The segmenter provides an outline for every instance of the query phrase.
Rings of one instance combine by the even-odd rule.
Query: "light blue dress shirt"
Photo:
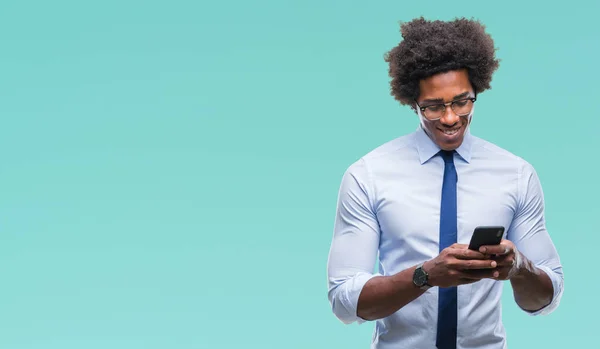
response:
[[[351,165],[344,174],[340,188],[333,237],[328,260],[328,296],[334,314],[344,323],[365,323],[357,314],[357,305],[360,292],[367,281],[376,275],[391,275],[435,257],[439,254],[439,223],[441,194],[444,166],[438,147],[426,134],[420,126],[415,132],[399,137],[373,150]],[[512,241],[521,252],[551,278],[554,289],[552,304],[530,315],[548,314],[558,307],[563,291],[563,274],[559,257],[545,226],[543,193],[539,179],[533,167],[523,159],[468,132],[454,159],[458,177],[458,228],[457,241],[467,245],[476,226],[504,226],[506,230],[504,238]],[[458,287],[458,348],[497,349],[506,348],[505,330],[501,317],[501,297],[504,281],[485,279],[475,283]],[[438,287],[433,287],[412,302],[390,316],[376,321],[371,347],[379,349],[404,348],[435,348],[437,321]]]

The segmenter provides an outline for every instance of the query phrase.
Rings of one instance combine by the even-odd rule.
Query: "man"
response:
[[[329,299],[334,313],[344,323],[376,321],[372,348],[459,348],[498,349],[507,347],[501,316],[501,296],[504,280],[509,280],[517,305],[530,315],[549,314],[558,306],[563,290],[563,274],[559,257],[545,226],[543,193],[539,179],[533,167],[523,159],[471,134],[469,129],[478,95],[489,88],[493,72],[499,67],[493,42],[482,24],[475,20],[431,21],[420,18],[402,25],[401,30],[404,40],[386,55],[391,78],[391,93],[401,104],[411,106],[421,120],[417,130],[380,146],[353,163],[344,174],[340,189],[333,237],[328,262]],[[484,246],[477,252],[467,248],[474,229],[479,226],[502,226],[506,230],[500,245]],[[378,273],[373,269],[378,256]]]

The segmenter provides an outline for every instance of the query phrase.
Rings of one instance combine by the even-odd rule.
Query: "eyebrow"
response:
[[[442,98],[439,98],[435,99],[427,99],[422,101],[421,104],[429,104],[442,103],[444,102]],[[453,97],[453,100],[458,100],[456,99],[464,98],[470,95],[470,92],[467,91]]]

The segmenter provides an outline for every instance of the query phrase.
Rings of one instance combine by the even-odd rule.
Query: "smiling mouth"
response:
[[[451,136],[455,135],[460,131],[461,127],[453,127],[455,128],[445,129],[439,129],[440,131],[446,135]]]

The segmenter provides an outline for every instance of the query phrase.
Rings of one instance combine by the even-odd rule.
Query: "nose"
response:
[[[449,105],[448,105],[443,116],[440,120],[441,123],[451,126],[455,124],[459,121],[460,117],[455,113]]]

